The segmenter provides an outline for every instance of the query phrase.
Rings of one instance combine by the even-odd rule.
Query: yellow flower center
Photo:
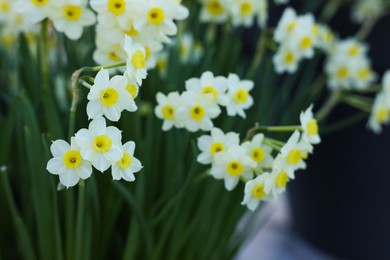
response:
[[[344,66],[340,68],[339,68],[336,73],[336,77],[340,79],[341,80],[343,80],[347,78],[349,73],[348,70],[348,68]]]
[[[244,16],[249,15],[251,13],[252,9],[252,5],[248,2],[244,2],[241,6],[240,8],[241,10],[241,14]]]
[[[293,22],[292,20],[289,24],[288,22],[287,28],[287,32],[290,33],[292,32],[297,25],[297,21],[295,19]]]
[[[119,62],[121,60],[119,56],[113,51],[109,52],[108,55],[109,59],[115,62]]]
[[[0,4],[0,8],[1,12],[5,13],[9,11],[10,10],[10,6],[8,2],[4,2]]]
[[[235,92],[234,97],[235,102],[241,104],[246,102],[248,98],[249,94],[248,91],[242,88],[240,88]]]
[[[296,149],[292,149],[289,153],[287,157],[287,161],[291,164],[294,165],[296,164],[303,159],[303,155],[300,150]]]
[[[388,119],[389,115],[389,110],[386,108],[383,108],[379,109],[376,113],[376,119],[379,123],[383,123],[384,122]]]
[[[64,7],[64,15],[66,19],[71,21],[75,21],[79,20],[79,19],[81,15],[83,10],[80,6],[72,5],[68,5]]]
[[[254,161],[258,163],[263,161],[265,157],[265,153],[263,149],[259,147],[256,147],[252,149],[251,153],[251,157]]]
[[[207,86],[202,89],[202,94],[210,94],[208,93],[212,94],[214,102],[216,100],[218,95],[218,91],[212,86]]]
[[[144,54],[141,50],[139,50],[135,52],[132,57],[132,62],[133,66],[137,69],[141,69],[145,68],[145,64],[146,58]]]
[[[126,152],[124,152],[122,159],[117,162],[120,168],[125,169],[129,168],[131,166],[132,162],[133,159],[131,155]]]
[[[100,99],[101,103],[106,106],[108,107],[114,105],[118,102],[119,94],[114,88],[107,88],[101,92]]]
[[[165,13],[163,9],[161,8],[157,8],[157,7],[155,8],[151,8],[148,13],[147,17],[149,22],[154,25],[159,25],[163,23],[165,19]]]
[[[42,6],[48,3],[49,0],[31,0],[33,4],[38,6]]]
[[[286,185],[288,181],[288,174],[285,172],[279,172],[276,177],[275,180],[275,185],[280,188],[284,188]]]
[[[134,28],[133,22],[131,22],[129,26],[129,29],[126,31],[124,31],[125,34],[132,37],[136,36],[140,33]]]
[[[266,194],[264,190],[264,185],[262,184],[257,184],[259,185],[255,185],[252,190],[252,195],[254,198],[259,200],[263,198]]]
[[[244,170],[244,169],[243,165],[239,162],[235,161],[231,161],[233,162],[228,163],[226,167],[226,171],[232,176],[236,177],[241,175]]]
[[[128,84],[126,87],[126,89],[128,92],[132,97],[134,99],[136,98],[138,93],[138,89],[136,85],[134,84]]]
[[[212,1],[208,3],[206,7],[209,13],[215,16],[216,16],[220,15],[223,11],[223,7],[221,5],[218,1]]]
[[[68,150],[68,151],[64,153],[63,157],[62,157],[64,165],[68,168],[74,169],[78,167],[82,161],[82,158],[80,152],[75,150]]]
[[[210,153],[213,157],[215,153],[220,152],[225,150],[225,148],[223,144],[219,142],[214,142],[216,143],[212,143],[212,145],[210,147]]]
[[[109,11],[116,15],[119,15],[125,12],[126,8],[126,2],[123,0],[108,0],[107,7]]]
[[[100,136],[96,136],[94,139],[93,145],[95,150],[99,152],[106,152],[110,151],[112,144],[112,140],[109,136],[105,135],[98,135]]]
[[[353,57],[358,55],[360,51],[359,47],[357,45],[353,44],[353,45],[349,47],[347,52],[349,56]]]
[[[367,68],[364,68],[360,70],[359,69],[358,76],[359,78],[363,80],[365,80],[369,78],[371,74],[371,70],[370,69],[366,67]]]
[[[290,51],[286,52],[284,56],[284,60],[286,64],[290,64],[295,62],[295,58],[294,54]]]
[[[162,109],[162,114],[164,118],[164,119],[171,120],[174,118],[175,112],[175,108],[173,106],[169,105],[165,105]]]
[[[311,119],[311,120],[307,122],[306,126],[308,134],[309,135],[317,135],[318,133],[318,124],[316,119]]]
[[[202,120],[204,118],[206,110],[205,112],[205,110],[202,106],[198,105],[196,105],[192,107],[190,111],[190,115],[193,120],[198,121]]]
[[[307,37],[302,38],[300,44],[301,48],[303,49],[307,49],[311,47],[312,46],[312,42],[313,42],[311,37],[307,36]]]

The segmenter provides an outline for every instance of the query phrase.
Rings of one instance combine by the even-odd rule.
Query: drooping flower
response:
[[[300,121],[303,131],[302,138],[306,139],[309,143],[313,144],[317,144],[321,142],[320,135],[319,137],[318,125],[317,120],[314,118],[312,110],[313,106],[314,105],[310,105],[304,112],[301,112],[300,117]]]
[[[72,137],[70,146],[65,140],[57,140],[53,142],[50,148],[53,158],[48,161],[47,165],[47,169],[51,174],[59,175],[59,179],[61,184],[68,188],[74,186],[78,183],[80,179],[86,179],[90,177],[92,173],[92,168],[91,163],[83,158],[80,152],[80,147],[76,143],[74,137]]]

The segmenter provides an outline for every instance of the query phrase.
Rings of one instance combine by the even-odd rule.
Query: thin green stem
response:
[[[74,244],[75,252],[75,260],[81,260],[83,255],[82,251],[83,247],[83,232],[84,221],[85,199],[85,185],[84,180],[80,180],[80,181],[78,185],[79,190],[78,195],[77,220],[76,218],[76,229],[75,246]]]
[[[303,130],[302,126],[298,125],[293,125],[291,126],[269,126],[259,127],[258,129],[261,131],[278,132],[292,132],[297,131],[295,130],[302,131]]]
[[[377,14],[379,15],[376,15],[370,19],[367,20],[359,30],[356,34],[356,38],[361,41],[365,39],[369,34],[371,32],[375,25],[378,21],[381,18],[382,14]]]
[[[370,92],[378,92],[382,90],[384,88],[380,85],[374,85],[367,88],[354,90],[357,92],[365,93]]]
[[[359,122],[365,118],[367,117],[367,112],[365,112],[363,111],[356,114],[347,118],[333,123],[325,127],[321,131],[321,135],[325,134],[329,134],[334,132],[339,131],[346,128],[351,126]]]
[[[69,126],[68,131],[68,135],[69,141],[72,135],[73,137],[75,126],[75,121],[76,117],[77,105],[79,98],[79,94],[78,81],[80,76],[83,71],[83,67],[82,69],[77,70],[73,73],[71,79],[72,85],[72,99],[70,111]]]
[[[328,1],[326,6],[324,7],[322,12],[319,17],[319,20],[325,23],[331,20],[331,19],[335,14],[340,6],[341,2],[340,0],[330,0],[332,1]]]
[[[319,122],[323,120],[328,116],[331,111],[338,103],[341,97],[343,91],[342,88],[337,88],[339,89],[334,90],[328,99],[322,107],[316,114],[315,116]]]
[[[267,35],[267,30],[268,29],[264,28],[258,40],[256,53],[254,58],[248,70],[247,76],[245,77],[248,78],[253,79],[259,67],[264,55],[266,49]]]
[[[347,96],[342,99],[342,102],[358,109],[369,113],[371,112],[371,104],[366,101],[352,97]]]
[[[91,85],[84,80],[80,80],[80,84],[88,89],[91,89],[92,85]]]

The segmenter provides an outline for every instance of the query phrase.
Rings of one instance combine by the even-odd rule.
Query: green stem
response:
[[[327,126],[322,130],[321,131],[321,135],[325,134],[329,134],[335,132],[335,131],[339,131],[355,124],[367,117],[367,112],[360,112],[348,118],[338,121]]]
[[[319,20],[325,23],[327,22],[334,16],[338,9],[341,3],[341,1],[339,0],[330,0],[332,1],[328,1],[327,5],[324,7],[322,12],[319,17]]]
[[[78,80],[80,76],[83,71],[83,67],[73,73],[71,78],[72,86],[72,99],[70,111],[69,126],[68,131],[68,135],[69,141],[74,134],[76,114],[77,108],[77,104],[79,99],[79,95]]]
[[[325,119],[331,111],[338,103],[342,94],[342,88],[337,88],[339,89],[334,90],[328,99],[320,110],[316,113],[315,117],[316,117],[318,121],[321,121]]]
[[[342,102],[358,109],[369,113],[371,112],[371,104],[365,101],[358,99],[357,99],[353,97],[347,97],[349,96],[342,98]]]
[[[371,86],[367,88],[361,89],[357,89],[356,92],[361,92],[365,93],[368,92],[378,92],[382,90],[382,86],[380,85],[374,85],[372,86]]]
[[[359,30],[356,34],[356,38],[361,41],[365,39],[369,34],[374,27],[375,25],[378,21],[381,18],[382,14],[379,14],[367,20]]]
[[[296,130],[302,131],[303,130],[302,126],[298,125],[293,125],[291,126],[267,126],[257,128],[261,131],[279,132],[294,132]]]
[[[264,55],[266,49],[267,35],[268,32],[266,28],[264,28],[259,39],[258,40],[256,53],[254,58],[248,70],[248,72],[246,78],[253,79],[259,67]]]
[[[76,219],[76,229],[75,246],[74,244],[75,252],[75,260],[81,260],[83,255],[82,251],[83,247],[83,233],[84,228],[83,227],[85,204],[85,185],[84,180],[80,180],[79,184],[78,185],[79,189],[78,196],[77,221]]]

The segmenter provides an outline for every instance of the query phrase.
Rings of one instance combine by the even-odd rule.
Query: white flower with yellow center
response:
[[[304,160],[308,157],[308,154],[312,152],[313,148],[305,139],[300,139],[300,135],[299,131],[295,131],[290,137],[285,145],[281,149],[281,154],[280,161],[274,163],[280,163],[280,168],[294,171],[300,169],[306,169],[306,164]]]
[[[200,17],[200,21],[205,22],[210,22],[221,23],[225,22],[228,18],[229,17],[228,6],[225,5],[225,1],[221,0],[202,0],[202,7]]]
[[[191,91],[202,94],[206,94],[210,93],[213,97],[213,101],[221,105],[225,104],[229,101],[226,95],[227,86],[227,82],[225,77],[219,76],[215,77],[212,72],[208,71],[202,74],[200,78],[193,78],[189,79],[185,82],[185,86],[187,91]]]
[[[295,177],[295,172],[294,168],[288,167],[286,167],[286,165],[288,166],[285,161],[285,157],[280,153],[278,153],[273,162],[272,169],[273,174],[278,175],[279,173],[283,173],[278,177],[280,178],[279,181],[280,181],[279,185],[277,184],[276,186],[283,186],[282,183],[284,182],[282,182],[285,178],[285,174],[287,174],[288,180],[296,178]],[[275,176],[275,185],[276,183],[277,179],[276,177],[278,176]]]
[[[374,133],[378,134],[382,132],[382,125],[387,124],[389,124],[390,120],[390,99],[388,95],[387,97],[387,94],[383,92],[379,92],[376,97],[373,104],[371,114],[368,121],[367,127],[371,129]]]
[[[300,120],[301,126],[303,130],[302,138],[306,139],[309,143],[314,144],[318,144],[322,141],[321,140],[319,135],[318,124],[317,120],[314,118],[312,110],[313,106],[314,105],[310,105],[304,112],[302,111],[300,115]]]
[[[83,27],[93,25],[96,21],[94,13],[90,10],[86,8],[87,2],[86,0],[63,0],[61,1],[57,1],[52,5],[55,6],[49,16],[52,20],[55,27],[57,31],[65,33],[66,36],[73,40],[79,39],[82,35]]]
[[[248,27],[252,25],[256,12],[258,8],[258,0],[238,0],[236,1],[232,1],[229,6],[230,11],[232,15],[232,24],[235,26],[241,26]]]
[[[275,69],[276,72],[280,74],[286,72],[290,73],[294,73],[297,71],[299,62],[302,58],[299,52],[285,44],[278,49],[278,50],[276,54],[275,54],[273,58],[273,62]]]
[[[358,23],[362,23],[370,19],[374,18],[378,15],[381,14],[386,7],[385,5],[385,1],[381,0],[369,0],[371,1],[363,0],[357,0],[359,1],[354,1],[355,3],[353,7],[352,8],[351,16],[352,20]]]
[[[370,61],[363,56],[361,59],[356,59],[356,61],[355,62],[351,64],[352,76],[351,83],[354,89],[364,89],[369,87],[376,81],[377,77],[376,73],[372,70],[371,66]]]
[[[272,180],[272,192],[273,196],[277,196],[278,194],[283,193],[286,189],[287,184],[291,178],[288,176],[291,176],[291,173],[288,173],[287,171],[280,169],[273,169],[272,174],[271,172]]]
[[[296,14],[295,10],[290,7],[289,7],[284,10],[284,11],[280,20],[279,21],[275,30],[274,36],[274,40],[279,43],[282,43],[292,35],[297,27],[298,23],[298,18]]]
[[[184,64],[188,63],[190,60],[194,43],[193,35],[191,33],[187,32],[185,32],[180,39],[179,46],[179,53],[181,62]]]
[[[261,134],[256,134],[252,139],[251,141],[247,141],[241,144],[246,149],[247,153],[252,159],[252,160],[256,162],[256,169],[262,170],[265,168],[271,168],[273,163],[273,158],[271,154],[273,149],[269,146],[263,143],[264,139],[264,134],[259,133]]]
[[[123,76],[115,76],[110,79],[108,70],[102,69],[96,75],[94,84],[91,88],[89,93],[87,97],[89,101],[87,105],[87,112],[89,119],[94,119],[99,117],[104,116],[111,121],[117,121],[120,119],[121,113],[123,110],[127,109],[133,112],[137,109],[133,100],[130,94],[126,89],[127,83],[127,79]]]
[[[213,100],[212,94],[201,94],[194,92],[188,91],[181,94],[182,106],[178,110],[178,115],[181,119],[186,129],[192,132],[196,132],[200,129],[205,131],[209,131],[213,128],[213,123],[211,119],[218,117],[221,112],[220,108]]]
[[[227,103],[222,105],[225,105],[229,116],[233,116],[237,115],[237,114],[243,118],[246,118],[245,110],[250,108],[253,104],[253,99],[249,93],[254,86],[254,82],[249,80],[240,80],[236,74],[230,73],[227,79],[228,92],[227,93]]]
[[[24,15],[27,20],[31,23],[36,23],[41,21],[48,17],[51,12],[52,12],[54,0],[19,0],[15,2],[15,12],[19,13]]]
[[[160,119],[164,120],[162,127],[164,131],[170,130],[174,126],[180,128],[184,126],[183,122],[178,114],[178,110],[182,105],[182,101],[181,97],[178,92],[171,92],[166,96],[158,91],[156,97],[158,104],[155,108],[155,115]]]
[[[237,185],[240,179],[250,180],[253,176],[251,169],[252,168],[256,167],[256,163],[247,155],[245,149],[238,145],[232,145],[224,151],[219,152],[214,155],[214,159],[210,173],[214,178],[219,179],[224,179],[224,184],[226,189],[230,191],[234,189]]]
[[[315,31],[314,22],[314,18],[312,14],[301,15],[297,20],[297,24],[292,35],[290,35],[288,40],[285,44],[290,44],[291,48],[297,51],[300,56],[307,58],[313,58],[314,54]]]
[[[98,19],[100,24],[107,25],[111,25],[116,22],[121,25],[125,25],[131,17],[133,9],[138,7],[137,6],[134,1],[124,0],[91,0],[90,3],[91,7],[98,13]]]
[[[216,154],[225,150],[234,145],[239,145],[239,136],[237,133],[231,132],[224,134],[221,129],[217,128],[213,128],[211,131],[211,135],[204,135],[198,138],[197,145],[201,152],[197,157],[197,161],[202,164],[211,164],[215,155]]]
[[[272,178],[273,180],[271,173],[265,172],[254,179],[246,182],[244,192],[244,198],[241,204],[247,206],[249,210],[254,211],[259,205],[261,201],[268,201],[273,198],[272,189],[273,185]]]
[[[144,1],[140,6],[141,12],[134,21],[134,26],[137,31],[141,31],[153,35],[159,39],[164,39],[165,37],[161,35],[169,35],[171,36],[177,34],[177,28],[172,19],[185,19],[188,15],[188,10],[179,4],[174,1],[170,0],[150,0],[148,1]]]
[[[132,102],[130,102],[131,105],[126,107],[125,109],[130,112],[133,112],[137,110],[138,108],[135,102],[136,97],[137,98],[139,91],[139,87],[136,82],[126,77],[127,81],[127,83],[125,87],[126,90],[130,95]]]
[[[13,8],[13,6],[10,0],[0,0],[0,22],[7,22],[11,19],[10,18],[15,11]]]
[[[90,122],[88,130],[84,128],[78,131],[75,136],[75,140],[78,145],[80,149],[81,154],[84,159],[90,161],[95,168],[100,171],[103,172],[109,168],[112,164],[118,161],[123,157],[123,153],[121,149],[121,131],[117,128],[112,126],[106,127],[106,123],[105,118],[101,117],[95,119]]]
[[[118,180],[123,179],[130,182],[134,181],[135,179],[134,173],[139,172],[143,167],[141,163],[134,155],[135,146],[135,142],[131,141],[129,141],[122,146],[122,150],[123,154],[122,158],[116,162],[112,164],[112,175],[114,180]]]
[[[76,143],[73,137],[71,139],[71,146],[63,140],[57,140],[53,142],[50,148],[53,158],[48,161],[46,169],[52,174],[59,175],[59,179],[61,184],[68,188],[74,186],[78,183],[80,179],[86,179],[90,177],[92,173],[91,163],[83,158],[80,152],[80,147]]]
[[[315,43],[316,47],[320,48],[322,50],[328,54],[329,54],[333,51],[335,44],[336,37],[332,31],[329,27],[325,25],[319,24],[318,27],[318,37],[315,39],[317,39]]]
[[[97,25],[96,36],[95,40],[96,48],[93,54],[93,58],[96,63],[101,65],[105,64],[109,64],[118,63],[127,59],[127,55],[123,48],[123,42],[119,43],[115,43],[115,41],[110,41],[111,36],[108,38],[99,28]]]
[[[146,56],[146,51],[144,47],[140,44],[132,41],[131,37],[127,36],[125,38],[124,49],[127,55],[126,64],[126,75],[131,79],[137,82],[138,85],[142,85],[142,80],[147,77]]]
[[[351,68],[347,60],[344,59],[347,57],[344,56],[340,57],[335,57],[326,63],[325,68],[325,70],[328,75],[328,87],[333,90],[333,89],[342,88],[349,89],[353,86],[351,86],[352,72]]]

